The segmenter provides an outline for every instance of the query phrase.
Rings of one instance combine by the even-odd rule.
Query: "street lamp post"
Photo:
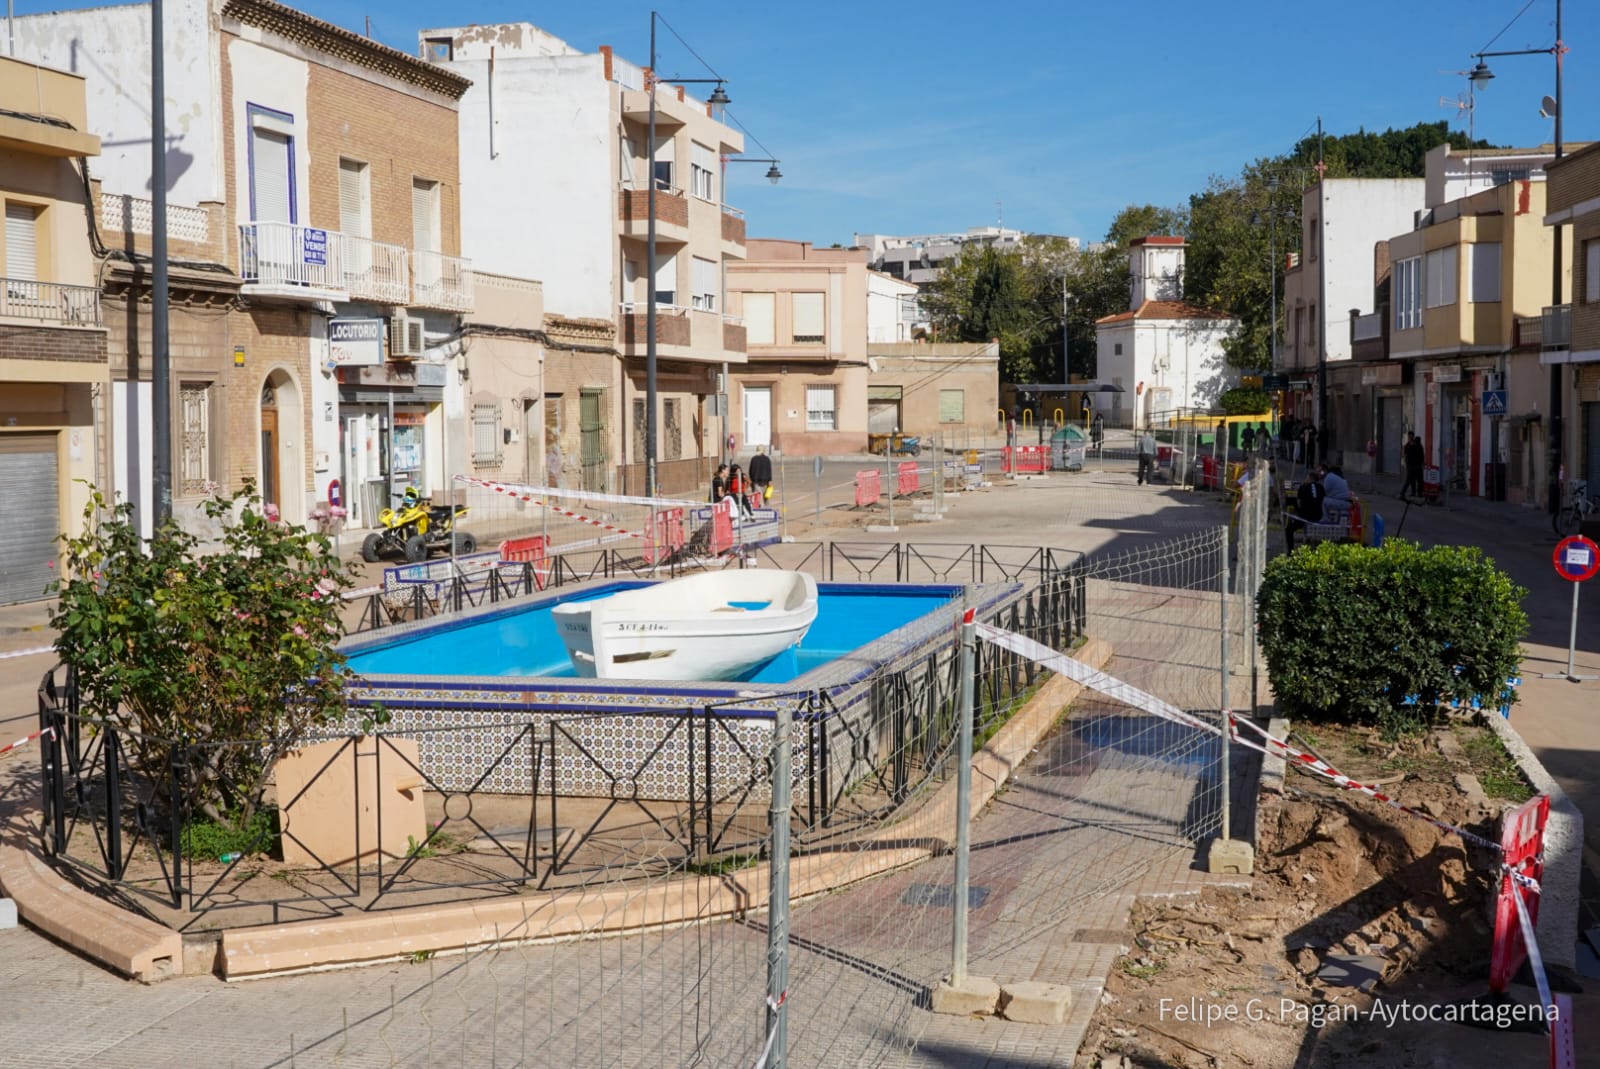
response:
[[[1483,60],[1489,57],[1528,55],[1552,55],[1555,61],[1554,158],[1559,161],[1563,156],[1563,108],[1562,103],[1563,57],[1567,49],[1562,40],[1562,0],[1556,0],[1555,43],[1549,48],[1481,52],[1473,54],[1477,62],[1469,74],[1470,87],[1476,92],[1484,91],[1495,76]],[[1550,428],[1547,444],[1547,509],[1552,515],[1559,510],[1561,497],[1560,474],[1562,464],[1564,424],[1561,374],[1564,365],[1551,364],[1549,382]],[[1562,268],[1563,264],[1563,229],[1558,223],[1553,233],[1552,306],[1563,304]]]
[[[716,84],[708,103],[719,109],[729,103],[722,78],[691,79],[687,78],[662,79],[657,76],[657,11],[651,10],[650,41],[647,171],[647,218],[646,389],[647,398],[645,443],[646,463],[644,495],[654,497],[657,485],[656,468],[658,427],[657,350],[657,301],[656,280],[657,260],[656,167],[657,85],[661,80],[676,84]]]

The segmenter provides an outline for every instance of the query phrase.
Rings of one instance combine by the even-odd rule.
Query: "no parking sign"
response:
[[[1575,672],[1575,656],[1580,584],[1600,573],[1600,548],[1592,539],[1579,535],[1565,538],[1558,542],[1553,553],[1553,564],[1557,574],[1573,583],[1572,617],[1569,632],[1568,670],[1564,673],[1544,673],[1544,678],[1565,678],[1574,682],[1598,677],[1590,675],[1580,675]]]
[[[1584,582],[1600,573],[1600,546],[1588,538],[1580,535],[1564,538],[1556,545],[1553,555],[1553,564],[1558,574],[1572,582]]]

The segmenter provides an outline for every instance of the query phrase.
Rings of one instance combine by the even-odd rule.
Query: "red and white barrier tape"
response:
[[[53,646],[44,646],[27,649],[0,653],[0,660],[16,658],[51,653],[55,651]]]
[[[0,747],[0,757],[12,751],[28,744],[45,735],[50,735],[54,738],[54,727],[46,728],[8,744]]]
[[[657,508],[704,508],[706,502],[609,494],[486,480],[464,475],[455,475],[454,480],[490,489],[507,496],[533,503],[543,504],[545,499],[573,499],[583,502],[593,502],[608,504],[634,505]]]
[[[1019,654],[1090,689],[1141,710],[1210,734],[1222,735],[1221,727],[1178,709],[1167,702],[1026,637],[984,624],[978,624],[978,634],[986,641]],[[1401,803],[1371,785],[1353,780],[1321,759],[1273,736],[1250,720],[1237,718],[1227,710],[1228,734],[1233,741],[1267,755],[1284,758],[1299,768],[1325,777],[1344,789],[1356,791],[1494,852],[1498,856],[1504,854],[1500,844],[1437,819]],[[1239,725],[1247,726],[1266,741],[1259,743],[1240,737]],[[1513,881],[1536,890],[1539,884],[1531,878],[1511,871]]]
[[[774,1046],[777,1035],[777,1028],[775,1023],[770,1029],[764,1046],[754,1064],[752,1069],[765,1069]],[[784,991],[775,1001],[770,995],[765,1000],[767,1006],[775,1014],[785,1001],[786,1003],[788,991]]]

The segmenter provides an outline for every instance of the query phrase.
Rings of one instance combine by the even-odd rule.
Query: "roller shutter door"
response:
[[[54,565],[60,535],[56,436],[52,434],[0,434],[0,501],[8,502],[6,522],[0,524],[0,605],[44,598],[46,585],[55,577]]]

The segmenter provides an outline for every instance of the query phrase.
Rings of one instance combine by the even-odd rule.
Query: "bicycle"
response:
[[[1554,531],[1558,537],[1565,537],[1577,534],[1582,524],[1593,517],[1600,517],[1600,503],[1588,496],[1586,480],[1576,479],[1569,482],[1568,503],[1554,514],[1552,521]]]

